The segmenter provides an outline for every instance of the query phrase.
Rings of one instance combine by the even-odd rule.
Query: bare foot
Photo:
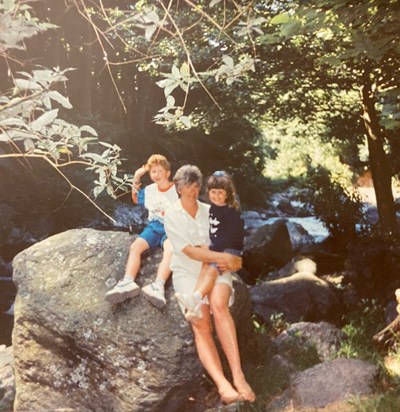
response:
[[[219,389],[219,393],[221,398],[222,403],[227,405],[238,401],[242,399],[241,395],[231,386],[227,386]]]
[[[240,395],[241,399],[242,400],[250,402],[254,402],[256,398],[256,396],[254,392],[248,383],[245,379],[244,379],[239,382],[235,383],[235,387]]]

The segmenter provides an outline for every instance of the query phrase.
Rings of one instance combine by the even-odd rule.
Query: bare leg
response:
[[[202,305],[203,317],[192,322],[192,324],[197,350],[200,360],[210,376],[216,385],[221,398],[224,403],[231,403],[240,399],[240,395],[226,378],[223,372],[221,361],[213,338],[209,307],[206,305]]]
[[[141,256],[143,252],[150,248],[148,244],[144,239],[137,237],[130,247],[129,254],[126,266],[125,275],[130,275],[134,279],[135,279],[139,271],[141,264]]]
[[[209,296],[211,309],[214,317],[217,334],[229,364],[232,374],[234,385],[237,390],[240,394],[243,400],[253,402],[255,399],[255,394],[246,380],[241,365],[240,356],[237,339],[236,328],[228,306],[231,290],[229,286],[225,284],[216,284]]]
[[[200,291],[203,297],[207,295],[211,290],[214,286],[216,280],[219,273],[215,267],[203,262],[202,268],[195,287],[194,291]]]
[[[164,282],[166,282],[171,272],[169,266],[172,254],[172,246],[169,240],[167,239],[166,239],[163,244],[163,256],[161,261],[158,267],[156,278],[156,279],[161,280]]]

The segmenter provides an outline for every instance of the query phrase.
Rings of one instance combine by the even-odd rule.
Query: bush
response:
[[[348,189],[339,178],[333,178],[330,172],[324,168],[316,168],[309,172],[310,177],[307,184],[311,194],[308,201],[313,208],[315,216],[319,218],[327,228],[333,237],[345,238],[354,237],[358,227],[365,227],[367,224],[363,215],[361,198],[359,192]]]

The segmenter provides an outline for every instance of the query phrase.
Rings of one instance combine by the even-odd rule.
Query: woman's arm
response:
[[[204,248],[189,245],[182,249],[183,253],[190,258],[204,263],[208,263],[215,262],[220,270],[227,270],[236,271],[242,267],[242,258],[238,256],[232,255],[228,253],[211,251],[211,250]]]

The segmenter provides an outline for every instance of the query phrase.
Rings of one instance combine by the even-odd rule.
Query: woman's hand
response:
[[[220,270],[225,271],[232,271],[234,272],[238,270],[242,267],[242,258],[238,256],[227,253],[224,253],[224,262],[220,263],[217,265]]]

